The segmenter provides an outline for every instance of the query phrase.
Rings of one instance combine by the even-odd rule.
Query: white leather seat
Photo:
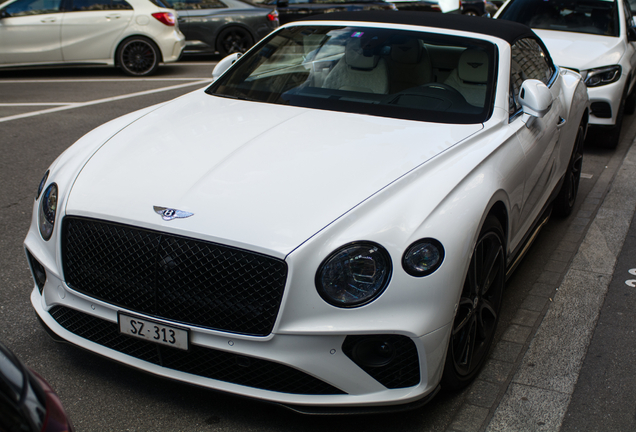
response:
[[[386,94],[389,88],[388,81],[388,69],[385,60],[378,55],[364,55],[364,47],[361,42],[361,38],[353,38],[347,42],[344,55],[325,79],[322,87],[325,88],[369,93]]]
[[[443,83],[457,89],[464,97],[469,104],[479,107],[483,107],[485,102],[486,89],[488,77],[488,55],[483,51],[476,49],[467,49],[460,55],[458,66]]]

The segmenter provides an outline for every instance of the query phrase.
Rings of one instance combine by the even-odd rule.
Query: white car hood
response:
[[[548,49],[555,64],[565,67],[581,70],[618,64],[624,53],[624,45],[620,37],[611,37],[579,33],[534,29],[532,30],[541,38]]]
[[[146,115],[112,137],[89,161],[76,179],[66,205],[66,213],[106,219],[224,243],[282,257],[349,210],[417,166],[481,129],[482,125],[459,125],[433,124],[234,100],[211,96],[200,91],[178,99]],[[153,209],[154,205],[195,213],[190,218],[164,221]]]

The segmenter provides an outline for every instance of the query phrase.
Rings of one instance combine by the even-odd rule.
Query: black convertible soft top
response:
[[[489,35],[505,40],[511,45],[518,40],[525,37],[538,38],[531,28],[520,23],[504,20],[499,20],[455,14],[447,14],[427,12],[405,11],[358,11],[354,12],[337,12],[306,17],[299,21],[329,21],[333,20],[344,21],[367,22],[413,25],[449,29]]]

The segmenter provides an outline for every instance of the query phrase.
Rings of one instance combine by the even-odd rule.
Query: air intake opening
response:
[[[40,294],[42,294],[45,283],[47,278],[45,269],[33,256],[27,249],[26,252],[33,278],[39,290]]]

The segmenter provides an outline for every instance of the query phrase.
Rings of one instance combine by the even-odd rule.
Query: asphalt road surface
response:
[[[182,62],[161,67],[157,75],[146,79],[127,78],[114,68],[69,68],[30,70],[0,70],[0,247],[0,339],[28,365],[45,377],[58,392],[78,431],[315,431],[446,431],[470,396],[471,388],[456,394],[440,394],[428,405],[413,411],[400,413],[362,416],[307,417],[274,405],[214,392],[152,376],[70,346],[53,342],[38,323],[29,301],[33,285],[22,244],[30,223],[33,201],[39,181],[51,162],[78,138],[99,125],[129,112],[171,99],[206,86],[216,58]],[[543,271],[549,255],[554,251],[566,232],[577,220],[578,206],[573,217],[563,220],[551,220],[545,228],[512,278],[508,281],[497,339],[498,347],[503,347],[502,336]],[[633,116],[628,116],[625,122],[621,144],[616,151],[600,149],[590,139],[586,145],[578,207],[590,191],[615,152],[625,152],[636,134]],[[159,127],[170,128],[170,123]]]

